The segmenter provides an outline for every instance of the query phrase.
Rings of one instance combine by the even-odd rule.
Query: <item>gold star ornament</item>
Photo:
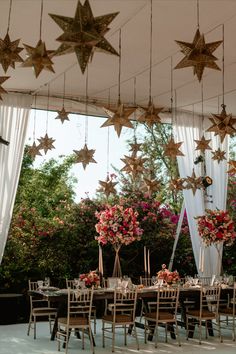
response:
[[[3,93],[7,94],[8,92],[4,89],[3,88],[1,85],[3,84],[1,83],[5,83],[4,82],[11,77],[8,76],[0,76],[0,100],[2,100],[1,94],[5,94]]]
[[[141,156],[137,157],[132,156],[128,156],[124,155],[126,156],[122,159],[121,159],[125,164],[125,166],[120,170],[127,172],[127,173],[132,175],[133,179],[134,179],[139,175],[144,173],[145,167],[144,169],[144,164],[147,160],[147,158],[142,158]]]
[[[158,191],[159,189],[160,191],[160,181],[156,180],[157,179],[152,179],[144,178],[144,183],[148,193],[149,197],[154,193]]]
[[[142,112],[143,112],[137,119],[139,122],[146,123],[150,128],[155,124],[161,123],[161,117],[160,119],[159,114],[163,109],[163,107],[157,108],[154,105],[151,100],[150,100],[147,108],[141,107]]]
[[[226,152],[222,150],[219,147],[218,149],[212,152],[211,152],[213,156],[212,155],[212,160],[216,160],[218,163],[218,165],[221,161],[226,160],[225,153],[226,155]]]
[[[200,140],[194,140],[197,144],[197,148],[196,146],[195,150],[200,150],[203,154],[205,151],[206,150],[212,150],[212,149],[209,145],[209,144],[211,140],[211,139],[206,140],[204,136],[202,136]]]
[[[43,156],[42,155],[40,151],[40,144],[38,145],[36,145],[35,141],[28,149],[28,153],[34,160],[37,155],[39,156]]]
[[[179,149],[183,142],[181,142],[175,143],[175,142],[172,136],[171,138],[167,144],[164,144],[162,145],[164,149],[164,155],[173,159],[177,157],[175,156],[184,156],[184,155]]]
[[[11,42],[8,32],[3,40],[0,37],[0,62],[5,73],[6,73],[10,65],[14,70],[15,68],[15,62],[23,62],[23,60],[20,56],[19,53],[24,49],[18,46],[20,39]]]
[[[227,114],[226,111],[226,107],[223,103],[222,106],[222,110],[220,114],[212,114],[212,117],[209,117],[210,122],[211,120],[212,126],[207,129],[207,132],[212,132],[216,133],[213,135],[219,135],[221,142],[221,144],[224,140],[226,135],[230,135],[231,136],[235,134],[236,133],[236,129],[234,126],[236,123],[236,118],[231,116],[233,115],[231,114]]]
[[[195,171],[193,169],[192,175],[187,177],[185,180],[186,184],[185,189],[192,189],[193,195],[195,195],[197,189],[199,189],[203,188],[202,179],[201,177],[196,177]]]
[[[107,198],[112,194],[116,194],[117,192],[115,188],[114,189],[115,185],[119,182],[112,182],[108,177],[106,181],[99,181],[99,183],[101,187],[101,188],[97,190],[100,192],[101,192],[105,194]]]
[[[55,149],[54,145],[52,144],[56,141],[52,138],[49,138],[47,132],[44,137],[42,137],[39,139],[38,140],[40,144],[39,143],[39,148],[40,150],[44,150],[45,155],[48,151],[49,150]]]
[[[175,192],[183,190],[185,187],[184,188],[183,184],[185,181],[185,179],[181,178],[176,178],[174,179],[175,178],[171,179],[169,184],[169,188]]]
[[[80,151],[74,150],[73,150],[75,153],[76,154],[75,159],[75,163],[82,163],[84,170],[85,170],[87,165],[90,163],[97,163],[93,157],[95,150],[93,149],[88,149],[86,142],[83,148],[84,149],[78,150]]]
[[[24,46],[27,52],[27,58],[21,66],[24,67],[33,67],[35,74],[36,78],[38,77],[42,70],[46,70],[54,73],[53,64],[51,58],[54,52],[54,51],[50,50],[46,50],[46,46],[44,42],[40,39],[37,44],[35,48],[28,45],[24,44]]]
[[[67,54],[73,52],[76,54],[82,73],[84,73],[88,63],[92,56],[94,49],[97,49],[111,54],[118,55],[116,51],[105,38],[104,36],[109,30],[108,26],[118,14],[118,12],[94,17],[88,0],[85,0],[83,6],[79,0],[78,2],[74,18],[62,16],[61,15],[49,14],[51,17],[64,32],[64,33],[56,39],[62,43],[55,53],[57,55]]]
[[[227,163],[230,165],[230,169],[226,172],[229,174],[233,174],[232,175],[236,174],[236,162],[235,160],[231,160]]]
[[[135,140],[135,143],[130,143],[129,146],[130,144],[130,149],[129,151],[133,152],[132,153],[132,157],[134,157],[138,154],[136,153],[141,150],[142,144],[138,144]]]
[[[132,128],[134,127],[129,119],[129,117],[136,109],[135,107],[129,108],[125,108],[123,104],[119,101],[118,102],[117,109],[104,108],[104,110],[109,116],[109,118],[103,123],[101,127],[106,127],[114,125],[113,126],[119,138],[121,133],[123,127]]]
[[[199,29],[197,29],[192,43],[185,42],[181,41],[175,41],[180,47],[182,52],[185,56],[177,65],[174,69],[178,69],[188,67],[193,67],[194,75],[197,75],[199,82],[201,81],[203,73],[205,68],[209,68],[217,70],[221,70],[216,63],[217,58],[212,54],[219,46],[222,42],[222,40],[214,42],[209,43],[205,43],[205,39],[204,35],[200,33]]]
[[[69,120],[68,116],[69,112],[66,112],[65,107],[64,109],[64,105],[60,111],[57,111],[58,115],[55,119],[60,119],[62,123],[63,124],[65,120],[69,121]]]

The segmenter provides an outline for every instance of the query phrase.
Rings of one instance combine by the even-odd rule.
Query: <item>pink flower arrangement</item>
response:
[[[227,211],[219,210],[214,210],[206,209],[206,215],[196,217],[198,226],[198,232],[204,243],[208,246],[212,244],[223,243],[229,246],[233,243],[236,237],[236,233],[234,230],[234,224],[232,219]]]
[[[114,205],[100,212],[96,212],[95,214],[99,221],[95,226],[97,233],[98,231],[99,236],[94,237],[101,245],[105,245],[108,243],[118,246],[124,245],[128,245],[137,240],[140,240],[142,235],[143,231],[139,226],[139,222],[137,221],[138,213],[131,208],[125,208],[121,205]]]
[[[161,270],[157,272],[157,278],[159,279],[163,279],[166,283],[170,283],[178,281],[180,278],[179,274],[176,270],[172,272],[167,269],[165,264],[162,264],[162,268]]]
[[[97,274],[95,270],[93,271],[88,272],[90,273],[82,274],[79,277],[79,279],[82,281],[84,281],[86,287],[90,287],[94,285],[95,286],[100,284],[100,278],[98,274]]]

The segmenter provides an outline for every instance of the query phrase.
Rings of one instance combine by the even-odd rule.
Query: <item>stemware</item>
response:
[[[50,285],[50,278],[49,277],[45,277],[44,283],[46,287],[49,287]]]

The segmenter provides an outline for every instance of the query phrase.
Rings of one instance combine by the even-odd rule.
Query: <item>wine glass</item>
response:
[[[49,277],[45,277],[44,283],[46,287],[49,287],[50,285],[50,278]]]
[[[151,280],[153,285],[155,285],[157,281],[157,280],[156,276],[152,276]]]

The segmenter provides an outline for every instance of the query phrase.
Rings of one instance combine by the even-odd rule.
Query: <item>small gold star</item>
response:
[[[180,191],[184,189],[183,183],[185,182],[185,179],[179,178],[174,178],[176,179],[171,179],[169,184],[169,188],[174,191]]]
[[[36,139],[38,140],[40,144],[39,143],[39,148],[40,150],[43,149],[45,154],[50,150],[55,149],[55,146],[54,148],[53,143],[56,141],[52,138],[49,138],[47,132],[44,137],[39,138],[41,139]]]
[[[0,100],[2,100],[1,94],[5,93],[7,94],[8,92],[4,89],[3,88],[1,85],[3,83],[8,79],[11,77],[7,76],[0,76]]]
[[[235,160],[231,160],[227,163],[231,166],[230,168],[227,172],[227,173],[232,174],[236,174],[236,161]]]
[[[221,104],[222,108],[221,114],[212,114],[213,117],[209,117],[209,119],[213,124],[213,125],[207,129],[207,132],[215,132],[214,136],[215,135],[219,135],[220,137],[221,143],[223,142],[225,137],[227,134],[231,136],[236,133],[236,128],[235,130],[234,126],[236,123],[236,118],[231,116],[233,115],[231,114],[227,114],[225,109],[226,107],[223,103],[222,106]]]
[[[0,37],[0,62],[5,73],[8,70],[9,66],[10,66],[15,69],[15,62],[23,62],[23,60],[20,56],[19,53],[24,49],[17,46],[19,45],[20,39],[11,42],[8,32],[3,40]]]
[[[195,171],[193,169],[192,175],[187,177],[185,180],[186,183],[187,181],[187,186],[186,184],[185,189],[192,189],[193,194],[195,195],[197,189],[199,189],[203,188],[202,179],[201,177],[196,177]]]
[[[144,178],[144,182],[148,192],[149,197],[151,197],[152,194],[157,191],[160,190],[160,181],[156,180],[157,179],[152,179]]]
[[[134,127],[129,119],[129,116],[134,112],[136,108],[125,108],[123,104],[119,101],[118,100],[118,105],[116,110],[108,109],[109,108],[104,108],[105,112],[109,115],[109,118],[103,123],[101,127],[106,127],[111,126],[113,125],[118,136],[119,138],[122,129],[123,127],[132,128]]]
[[[47,70],[54,73],[53,64],[52,60],[50,58],[54,52],[55,51],[47,50],[46,49],[45,41],[44,43],[40,38],[35,48],[28,45],[24,44],[24,46],[27,52],[28,57],[21,66],[24,67],[33,67],[35,74],[36,78],[38,77],[42,70]]]
[[[212,152],[211,152],[213,156],[212,155],[212,160],[217,160],[217,161],[219,165],[220,161],[226,160],[225,153],[226,155],[226,152],[222,150],[219,147],[218,149]]]
[[[125,166],[120,170],[131,174],[134,180],[139,174],[143,174],[145,169],[144,166],[143,166],[147,159],[147,158],[138,157],[128,156],[126,156],[126,154],[124,159],[120,159],[125,163]]]
[[[72,150],[75,152],[76,156],[75,163],[82,163],[84,170],[85,170],[87,165],[90,163],[98,163],[94,160],[93,156],[95,152],[94,148],[89,150],[86,143],[85,142],[84,148],[78,151],[76,150]]]
[[[204,135],[203,137],[202,135],[201,140],[194,140],[197,144],[197,148],[196,146],[195,150],[200,150],[203,154],[205,151],[206,150],[212,150],[212,149],[209,145],[209,144],[211,140],[212,139],[205,139]]]
[[[176,69],[188,67],[193,67],[194,75],[197,75],[199,82],[201,81],[202,77],[205,67],[217,70],[220,70],[219,66],[215,62],[217,59],[212,53],[217,49],[222,42],[222,40],[214,42],[209,43],[205,43],[205,39],[203,33],[201,36],[199,29],[197,29],[192,43],[185,42],[181,41],[175,41],[180,47],[182,52],[185,56],[177,65],[175,68]]]
[[[100,192],[103,192],[106,196],[108,198],[110,194],[116,194],[117,192],[115,188],[114,189],[115,185],[119,182],[112,182],[112,180],[108,180],[110,179],[108,177],[106,181],[99,181],[99,183],[101,186],[101,188],[97,190]]]
[[[43,156],[42,155],[40,151],[40,144],[38,145],[36,145],[35,141],[28,149],[28,153],[34,160],[37,155],[39,156]]]
[[[69,121],[68,115],[69,113],[68,111],[67,113],[64,107],[64,104],[61,110],[62,111],[57,111],[58,115],[55,119],[60,119],[62,123],[63,124],[65,120]]]
[[[174,159],[177,156],[184,156],[184,155],[179,149],[183,142],[181,142],[175,143],[173,137],[171,137],[167,144],[164,144],[162,145],[164,149],[164,155]]]
[[[136,143],[131,143],[129,144],[130,146],[131,147],[129,151],[133,152],[132,153],[132,157],[134,157],[138,154],[136,153],[141,150],[141,148],[142,144],[139,144],[135,142]]]
[[[154,124],[161,123],[161,119],[158,114],[163,110],[163,107],[157,108],[156,109],[154,105],[150,100],[147,108],[141,107],[142,111],[144,111],[144,113],[140,115],[137,119],[140,123],[141,122],[145,123],[151,128]]]

